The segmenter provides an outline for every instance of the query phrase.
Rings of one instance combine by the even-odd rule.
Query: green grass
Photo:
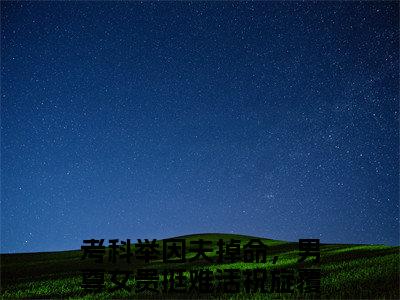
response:
[[[133,294],[123,290],[110,292],[112,285],[107,274],[106,285],[104,291],[97,293],[87,293],[80,288],[82,277],[80,269],[93,266],[93,262],[89,260],[81,260],[81,250],[46,253],[1,254],[1,299],[32,298],[100,299],[121,298],[146,299],[146,294]],[[400,247],[394,247],[379,245],[345,245],[321,244],[321,298],[328,299],[400,299],[399,286]],[[129,265],[129,270],[146,267],[161,269],[176,268],[180,267],[188,270],[203,269],[207,268],[212,271],[219,269],[238,269],[242,270],[258,268],[264,268],[268,270],[285,268],[296,269],[298,256],[298,244],[289,242],[266,239],[261,240],[268,246],[267,263],[248,263],[240,262],[217,264],[204,261],[166,264],[159,260],[146,265],[144,263]],[[186,239],[186,244],[198,239],[211,240],[214,246],[213,253],[207,254],[215,258],[217,254],[217,241],[221,238],[225,241],[238,238],[243,246],[252,237],[239,235],[221,234],[197,234],[181,237]],[[295,294],[281,294],[255,293],[251,294],[241,293],[232,295],[222,294],[217,296],[226,299],[302,299],[311,295],[301,295]],[[193,296],[197,298],[215,298],[216,294],[211,295],[202,294]],[[122,262],[112,266],[121,269],[127,269],[127,265]],[[129,279],[128,286],[136,286],[135,279]],[[272,263],[272,256],[278,256],[277,264]],[[310,267],[312,263],[308,262],[303,266]],[[189,298],[184,293],[180,298]],[[162,242],[159,249],[162,254]],[[106,268],[112,265],[105,263]],[[194,255],[187,255],[188,259]]]

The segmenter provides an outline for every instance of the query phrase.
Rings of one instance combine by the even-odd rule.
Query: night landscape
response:
[[[0,239],[1,299],[61,298],[72,299],[148,298],[185,299],[400,299],[399,193],[399,5],[397,1],[340,2],[126,1],[1,1],[1,232]],[[142,284],[139,274],[147,274],[159,289],[179,285],[178,272],[187,284],[198,282],[193,287],[165,293],[133,293]],[[112,272],[132,272],[123,285],[116,286]],[[150,252],[144,239],[157,241],[158,254],[146,261]],[[233,269],[243,275],[235,284],[227,283]],[[177,256],[187,254],[183,261],[166,262],[166,255]],[[105,270],[105,277],[84,274],[100,268]],[[210,292],[203,292],[200,280],[209,280]],[[263,287],[258,289],[255,284],[265,279]],[[104,262],[96,262],[100,252]],[[245,290],[251,282],[255,290]]]

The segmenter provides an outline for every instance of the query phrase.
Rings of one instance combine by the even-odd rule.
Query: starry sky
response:
[[[300,238],[320,238],[323,243],[358,243],[399,244],[399,89],[399,4],[395,2],[174,2],[1,2],[1,253],[79,249],[83,239],[97,238],[112,239],[163,238],[186,234],[212,232],[246,234],[295,242]]]

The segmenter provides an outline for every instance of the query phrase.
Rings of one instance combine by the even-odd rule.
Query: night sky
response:
[[[105,2],[1,2],[1,253],[79,249],[84,239],[96,238],[113,239],[163,238],[186,234],[211,232],[243,234],[292,241],[302,238],[320,238],[322,243],[358,243],[399,244],[399,88],[399,4],[395,2],[304,2],[195,2],[127,3]]]

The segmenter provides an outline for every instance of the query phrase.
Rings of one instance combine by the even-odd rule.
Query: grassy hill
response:
[[[106,288],[98,293],[88,293],[80,287],[82,279],[81,269],[96,266],[90,259],[81,260],[82,254],[81,250],[56,252],[13,254],[1,254],[1,290],[0,294],[3,299],[28,298],[81,298],[90,299],[131,298],[144,299],[147,294],[133,294],[123,290],[111,291],[111,282],[106,275]],[[321,244],[320,248],[321,256],[320,264],[321,272],[321,298],[340,299],[400,299],[399,286],[400,247],[393,247],[381,245]],[[191,262],[164,264],[161,259],[155,260],[147,264],[139,261],[129,265],[123,262],[109,263],[106,256],[104,266],[107,270],[117,268],[133,271],[140,268],[155,268],[161,270],[167,268],[183,268],[187,271],[191,270],[208,269],[212,271],[219,269],[237,269],[244,270],[258,268],[268,269],[268,271],[282,269],[297,269],[299,256],[298,243],[289,242],[260,238],[267,247],[267,263],[246,263],[242,260],[219,264],[202,259]],[[226,242],[232,239],[239,239],[242,246],[255,237],[227,234],[196,234],[176,238],[184,238],[187,246],[192,241],[201,239],[213,241],[213,252],[207,255],[215,259],[217,252],[217,240],[222,239]],[[313,294],[285,294],[255,293],[251,294],[243,292],[236,294],[220,294],[218,297],[236,299],[270,299],[311,298]],[[216,294],[194,294],[193,298],[213,298]],[[128,282],[128,286],[135,286],[135,281],[132,277]],[[303,267],[312,267],[314,263],[306,261]],[[181,298],[187,298],[189,294],[180,294]],[[273,262],[274,255],[278,257],[277,262]],[[160,252],[162,253],[162,242],[160,241]],[[179,298],[178,294],[168,298]],[[187,254],[188,259],[195,254]]]

